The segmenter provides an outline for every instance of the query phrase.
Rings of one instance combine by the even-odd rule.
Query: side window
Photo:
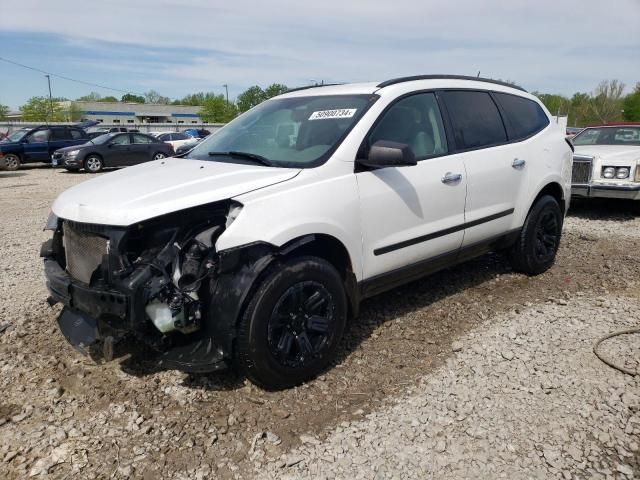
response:
[[[144,144],[153,143],[152,139],[144,135],[136,134],[134,132],[133,137],[133,143],[138,144]]]
[[[506,131],[497,107],[487,92],[475,91],[444,91],[443,97],[452,121],[456,145],[461,149],[471,149],[485,147],[500,144],[507,141]]]
[[[81,131],[76,129],[71,129],[70,131],[72,139],[77,140],[79,140],[85,138],[85,137]]]
[[[50,130],[48,129],[42,129],[34,132],[30,134],[27,138],[28,143],[39,143],[46,142],[49,140],[50,134]]]
[[[534,101],[514,95],[502,93],[493,93],[494,96],[501,107],[506,117],[506,121],[510,140],[522,140],[544,129],[549,123],[549,119],[539,105]]]
[[[68,140],[71,138],[69,133],[67,129],[63,127],[58,127],[60,128],[52,128],[51,130],[50,141],[61,141]]]
[[[175,140],[185,140],[189,138],[189,137],[181,133],[173,133],[172,135],[172,139]]]
[[[447,153],[448,149],[442,119],[434,93],[422,93],[406,97],[393,104],[383,115],[369,136],[369,146],[380,140],[392,141],[409,145],[417,159],[422,159]]]
[[[169,134],[163,134],[156,137],[160,140],[164,142],[170,141],[171,139],[171,135]]]
[[[130,143],[130,139],[128,134],[121,134],[123,135],[118,135],[114,136],[110,143],[118,145],[129,145]]]

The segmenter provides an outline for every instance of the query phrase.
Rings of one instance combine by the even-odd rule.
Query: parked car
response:
[[[90,140],[96,138],[103,135],[108,132],[98,131],[94,131],[92,132],[88,132],[87,135]]]
[[[204,129],[199,129],[191,128],[189,129],[184,129],[183,133],[192,137],[201,139],[206,137],[210,135],[212,133],[208,130]]]
[[[91,130],[91,132],[111,133],[118,132],[127,132],[129,131],[127,127],[96,127]]]
[[[349,315],[357,316],[360,300],[489,251],[506,249],[515,270],[532,275],[542,273],[553,265],[570,196],[572,149],[563,132],[537,98],[506,83],[461,76],[420,76],[373,83],[318,87],[292,91],[264,102],[234,120],[181,158],[132,167],[74,186],[56,198],[47,227],[54,235],[42,248],[50,301],[64,304],[58,323],[67,340],[80,349],[101,352],[110,359],[114,343],[127,336],[156,350],[163,366],[196,372],[215,371],[234,363],[252,382],[267,388],[283,388],[303,382],[322,371],[333,359]]]
[[[63,148],[56,151],[52,158],[52,165],[61,166],[70,171],[83,169],[90,173],[96,173],[107,167],[120,167],[134,165],[152,160],[158,160],[174,155],[173,147],[149,135],[138,133],[107,133],[93,139],[87,143],[79,146]]]
[[[602,197],[640,200],[640,122],[636,123],[627,123],[598,125],[587,127],[573,139],[575,150],[573,161],[572,194],[577,197]]]
[[[567,127],[566,130],[566,137],[570,139],[574,137],[583,130],[583,128],[577,127]]]
[[[198,140],[194,143],[190,143],[184,144],[175,149],[175,156],[177,156],[185,154],[194,148],[203,139],[196,139]]]
[[[22,129],[12,133],[4,142],[0,142],[0,169],[17,170],[22,164],[38,162],[50,163],[53,152],[61,148],[86,143],[89,139],[86,132],[81,128],[62,126],[45,126],[28,129]]]
[[[182,146],[189,145],[195,145],[198,141],[198,140],[183,133],[179,132],[149,132],[149,135],[151,135],[166,143],[171,144],[174,148],[174,150]]]

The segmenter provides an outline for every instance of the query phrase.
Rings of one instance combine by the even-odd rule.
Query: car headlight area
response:
[[[630,167],[626,166],[619,167],[609,166],[602,166],[602,177],[606,179],[625,179],[629,178],[630,174]]]

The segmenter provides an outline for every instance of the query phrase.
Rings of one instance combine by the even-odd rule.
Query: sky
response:
[[[200,91],[225,92],[223,85],[227,83],[231,100],[251,85],[281,83],[293,88],[318,82],[335,83],[382,80],[406,75],[447,73],[480,76],[513,81],[528,90],[570,95],[577,91],[590,92],[604,79],[620,79],[631,89],[640,79],[640,0],[396,0],[392,1],[336,0],[309,1],[111,0],[107,2],[20,0],[4,6],[0,23],[0,57],[49,72],[115,89],[98,88],[51,76],[52,95],[74,99],[92,91],[120,98],[124,91],[139,94],[153,89],[173,99]],[[45,74],[0,61],[0,103],[16,109],[32,96],[48,94]]]

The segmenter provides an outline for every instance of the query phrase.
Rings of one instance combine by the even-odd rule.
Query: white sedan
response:
[[[149,132],[149,135],[151,135],[166,143],[171,144],[175,150],[184,145],[195,145],[199,140],[180,132]]]
[[[602,197],[640,200],[640,124],[627,123],[625,124],[612,124],[587,127],[573,139],[575,150],[573,160],[572,195],[579,197]]]

